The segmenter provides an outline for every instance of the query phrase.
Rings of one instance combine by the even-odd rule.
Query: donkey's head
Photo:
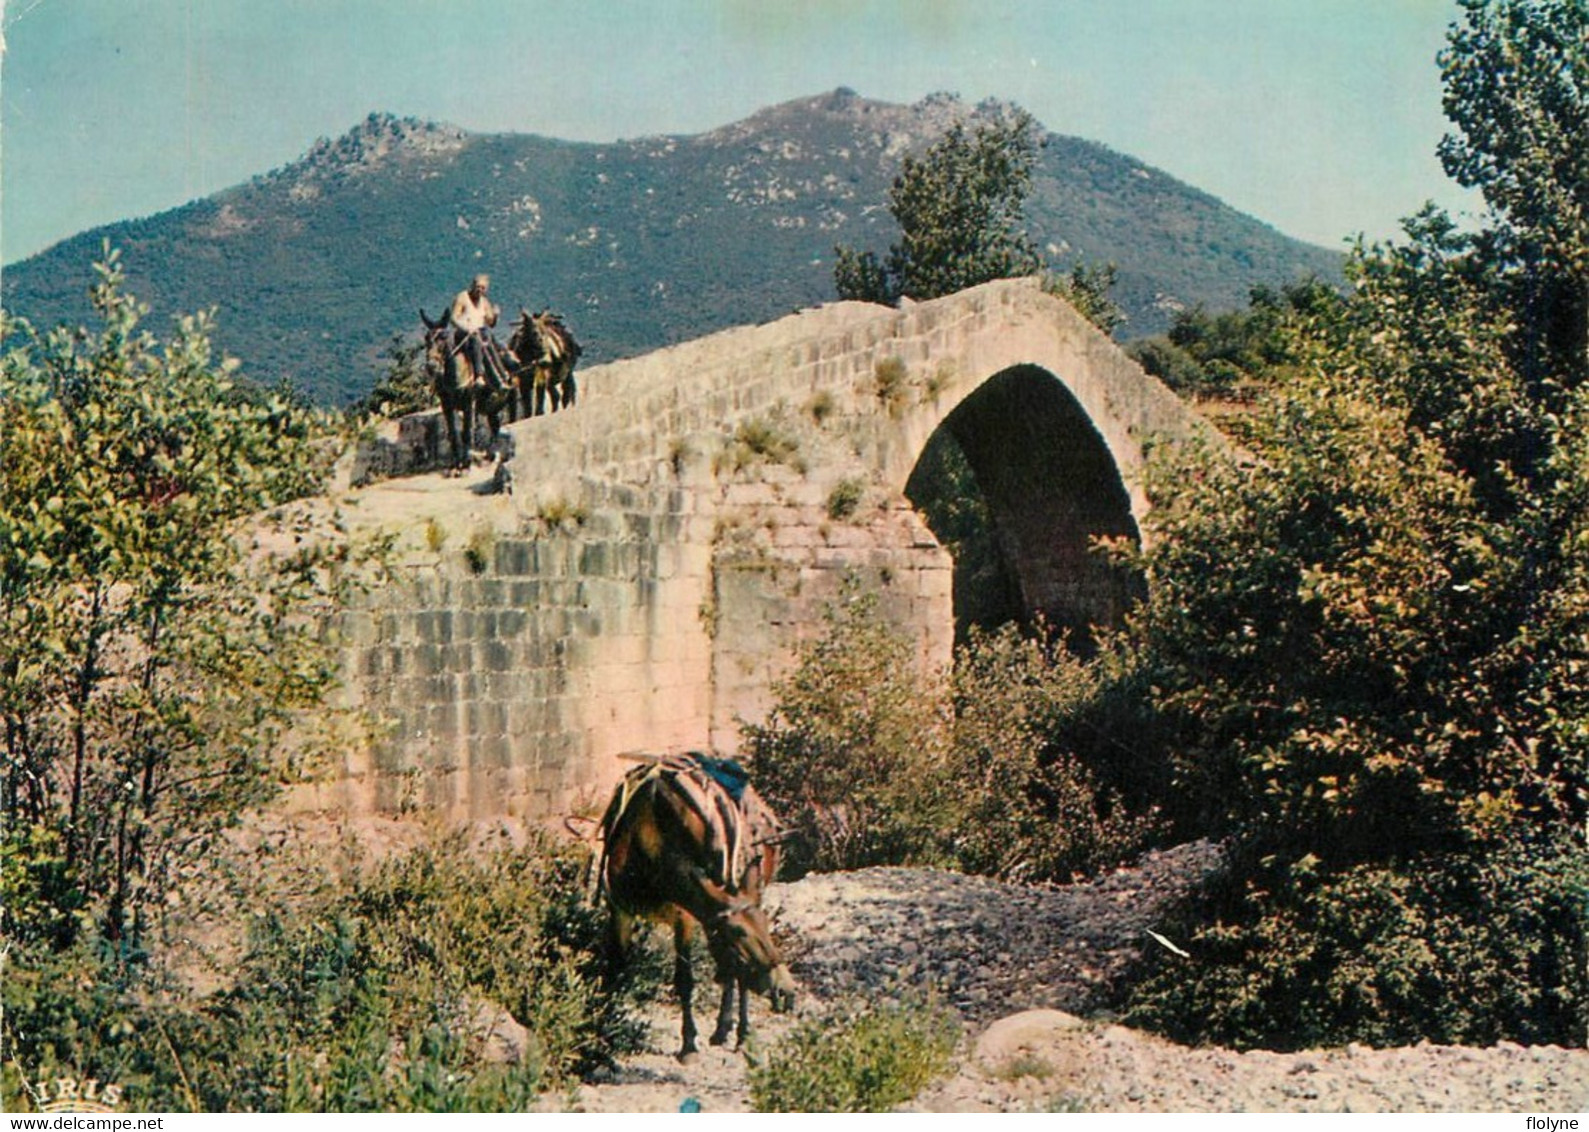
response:
[[[732,894],[703,874],[698,878],[718,909],[712,920],[705,925],[714,959],[722,971],[739,980],[752,991],[766,995],[777,1013],[790,1009],[794,1000],[794,982],[773,936],[770,920],[757,899],[759,894]]]

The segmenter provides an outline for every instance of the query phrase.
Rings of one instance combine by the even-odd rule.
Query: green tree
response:
[[[1495,218],[1490,235],[1497,247],[1496,266],[1506,272],[1521,330],[1518,341],[1532,380],[1566,377],[1579,385],[1589,378],[1589,149],[1583,142],[1589,135],[1589,4],[1584,0],[1460,0],[1464,18],[1452,28],[1441,60],[1445,83],[1444,110],[1460,133],[1446,137],[1439,149],[1446,170],[1460,185],[1480,189]]]
[[[1584,349],[1589,187],[1582,142],[1589,129],[1589,7],[1580,0],[1466,0],[1443,57],[1447,111],[1459,132],[1440,147],[1448,172],[1486,194],[1490,226],[1467,234],[1432,206],[1407,221],[1405,243],[1356,251],[1350,295],[1275,311],[1253,362],[1266,391],[1241,429],[1249,465],[1203,459],[1166,470],[1153,484],[1152,596],[1138,618],[1135,656],[1179,769],[1175,803],[1190,826],[1230,837],[1232,861],[1182,927],[1190,961],[1166,957],[1133,998],[1132,1017],[1188,1040],[1273,1045],[1519,1040],[1582,1044],[1588,1031],[1589,857],[1582,839],[1589,798],[1589,408]]]
[[[0,798],[9,817],[3,838],[8,877],[7,936],[65,947],[88,922],[125,948],[136,946],[144,912],[242,809],[267,797],[288,770],[281,762],[300,709],[317,704],[333,680],[331,659],[312,614],[329,598],[327,564],[336,544],[305,537],[284,508],[256,526],[253,518],[312,490],[325,472],[335,444],[322,419],[273,395],[245,395],[210,351],[207,317],[185,318],[164,348],[138,326],[143,309],[123,292],[120,264],[113,252],[99,267],[92,302],[105,323],[98,333],[60,328],[44,333],[7,319],[4,336],[22,342],[0,361],[0,741]]]
[[[890,208],[902,232],[882,262],[875,254],[842,247],[836,248],[835,280],[840,298],[892,304],[902,297],[920,301],[939,297],[991,280],[1035,274],[1042,266],[1034,245],[1021,227],[1024,204],[1029,191],[1039,142],[1034,120],[1022,110],[1003,121],[981,125],[971,134],[960,122],[920,157],[906,156],[890,190]]]
[[[1284,362],[1286,346],[1282,333],[1286,317],[1329,305],[1339,299],[1334,287],[1312,278],[1276,290],[1262,286],[1252,288],[1247,309],[1213,314],[1200,306],[1176,313],[1168,333],[1132,342],[1127,349],[1145,370],[1178,391],[1190,395],[1247,400],[1256,395],[1270,370]]]
[[[1112,334],[1128,319],[1126,313],[1111,297],[1117,278],[1117,269],[1114,264],[1092,265],[1076,263],[1067,275],[1050,274],[1045,278],[1044,289],[1069,303],[1086,319],[1106,334]]]
[[[1582,393],[1561,399],[1519,372],[1506,281],[1491,270],[1493,245],[1430,209],[1409,221],[1406,245],[1358,251],[1351,297],[1284,313],[1267,387],[1241,434],[1255,461],[1239,467],[1211,457],[1166,469],[1152,484],[1151,597],[1137,620],[1138,657],[1179,769],[1174,803],[1192,828],[1232,838],[1232,864],[1185,930],[1196,964],[1164,967],[1138,994],[1134,1017],[1187,1038],[1251,1044],[1518,1040],[1581,1041],[1589,1011],[1583,905],[1570,894],[1583,883],[1589,713],[1589,552],[1589,454],[1580,438],[1589,404]]]
[[[388,362],[387,369],[370,392],[347,408],[346,415],[356,421],[366,417],[392,419],[434,408],[437,402],[435,391],[427,371],[424,344],[401,334],[393,334],[383,354]]]

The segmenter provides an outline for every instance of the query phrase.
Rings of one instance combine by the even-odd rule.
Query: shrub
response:
[[[957,651],[953,683],[954,705],[953,767],[962,808],[953,841],[956,861],[967,871],[1013,880],[1069,880],[1120,863],[1141,851],[1160,831],[1161,824],[1148,802],[1130,803],[1088,764],[1113,762],[1117,778],[1134,779],[1138,794],[1154,796],[1147,778],[1164,776],[1119,740],[1104,719],[1117,710],[1120,685],[1105,678],[1102,668],[1109,661],[1087,662],[1066,651],[1059,642],[1021,634],[1013,625],[993,634],[973,631],[967,644]]]
[[[849,518],[857,510],[864,495],[864,485],[860,480],[846,479],[834,486],[828,497],[826,507],[828,517],[836,521]]]
[[[108,251],[91,297],[102,327],[37,331],[0,313],[0,337],[16,344],[0,358],[0,727],[0,790],[10,831],[35,848],[7,863],[36,871],[28,882],[42,904],[83,914],[48,917],[48,931],[62,947],[77,930],[95,931],[131,951],[177,876],[200,861],[242,810],[266,800],[283,778],[326,750],[321,718],[337,664],[318,618],[341,598],[349,545],[287,504],[318,490],[336,453],[333,421],[284,397],[249,389],[235,378],[236,363],[213,356],[208,316],[181,319],[164,344],[140,328],[145,309],[123,291],[119,258]],[[31,936],[35,924],[6,921],[7,937]]]
[[[1112,263],[1095,265],[1080,262],[1073,264],[1068,275],[1046,272],[1043,281],[1044,291],[1064,300],[1086,319],[1104,333],[1111,335],[1128,319],[1123,309],[1110,298],[1118,277],[1117,266]]]
[[[826,612],[827,632],[802,651],[795,670],[775,687],[776,705],[764,725],[744,725],[744,740],[759,788],[797,834],[786,860],[794,871],[847,869],[874,865],[941,861],[944,857],[943,833],[953,825],[947,761],[949,731],[943,690],[918,666],[911,644],[881,619],[874,598],[852,592]]]
[[[948,1071],[960,1028],[952,1014],[922,1003],[892,1003],[879,1006],[842,1006],[831,1016],[806,1020],[770,1051],[764,1063],[752,1066],[749,1076],[753,1109],[760,1112],[875,1112],[888,1110],[915,1097],[927,1084]]]
[[[737,473],[754,464],[761,462],[790,465],[799,469],[798,451],[800,442],[772,421],[758,417],[743,422],[737,427],[732,441],[716,463],[716,471],[726,469]]]
[[[776,704],[765,724],[744,727],[745,744],[760,787],[797,833],[788,858],[795,871],[846,869],[875,865],[936,864],[1012,879],[1065,880],[1118,863],[1145,846],[1161,827],[1151,810],[1088,768],[1105,747],[1121,779],[1136,779],[1140,794],[1148,794],[1147,775],[1167,772],[1106,737],[1120,721],[1130,682],[1101,679],[1092,665],[1070,656],[1057,644],[1024,638],[1012,626],[995,635],[976,634],[958,653],[952,683],[918,668],[911,643],[881,617],[874,598],[851,596],[827,612],[828,632],[801,652],[795,671],[775,688]]]
[[[537,518],[549,529],[555,529],[571,522],[577,526],[582,525],[589,519],[589,513],[584,506],[562,497],[558,497],[539,503],[537,510]]]
[[[1488,859],[1456,854],[1423,861],[1417,870],[1366,865],[1331,874],[1306,861],[1292,868],[1232,875],[1183,924],[1188,960],[1159,952],[1153,972],[1133,991],[1126,1019],[1189,1043],[1291,1049],[1337,1046],[1352,1040],[1384,1046],[1429,1042],[1485,1046],[1504,1038],[1527,1043],[1557,1043],[1589,1031],[1589,978],[1583,963],[1589,947],[1584,895],[1589,889],[1589,864],[1578,844],[1504,847]]]
[[[1409,245],[1361,252],[1351,266],[1354,292],[1289,311],[1281,327],[1286,361],[1249,417],[1244,439],[1257,459],[1243,469],[1194,457],[1151,479],[1150,597],[1135,625],[1148,686],[1177,768],[1175,802],[1192,821],[1233,841],[1230,873],[1188,916],[1182,930],[1197,965],[1157,973],[1134,999],[1133,1018],[1173,1034],[1245,1044],[1436,1041],[1585,1041],[1583,823],[1589,794],[1585,614],[1589,606],[1589,451],[1582,442],[1589,403],[1555,383],[1533,384],[1516,360],[1519,321],[1495,286],[1510,271],[1488,238],[1463,235],[1449,219],[1429,210],[1408,222]]]
[[[5,1036],[9,1059],[32,1075],[69,1074],[119,1082],[140,1108],[181,1110],[458,1111],[523,1108],[535,1094],[634,1047],[642,1033],[629,1011],[636,990],[601,983],[603,917],[585,898],[586,853],[537,837],[522,849],[500,843],[477,848],[457,834],[386,863],[368,875],[330,888],[299,909],[271,906],[256,913],[249,945],[223,988],[198,1000],[157,984],[144,970],[87,949],[16,955],[5,985]],[[488,1016],[504,1012],[522,1049],[489,1049]]]
[[[837,405],[835,399],[830,391],[824,389],[815,393],[805,405],[805,411],[816,425],[821,426],[837,411]]]
[[[490,566],[496,542],[495,532],[489,528],[478,528],[472,532],[463,552],[465,563],[470,572],[475,575],[483,575]]]
[[[878,399],[892,417],[898,417],[906,405],[908,393],[908,372],[902,359],[895,357],[878,360],[874,367],[875,392]]]

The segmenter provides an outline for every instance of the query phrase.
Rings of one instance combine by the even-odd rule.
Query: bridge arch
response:
[[[1142,593],[1140,580],[1099,548],[1103,540],[1139,541],[1140,531],[1123,475],[1100,431],[1065,382],[1038,365],[1020,364],[991,375],[946,413],[927,443],[903,490],[934,532],[956,554],[954,600],[957,633],[970,623],[987,627],[1008,620],[1043,620],[1084,646],[1092,626],[1118,624],[1129,604]]]

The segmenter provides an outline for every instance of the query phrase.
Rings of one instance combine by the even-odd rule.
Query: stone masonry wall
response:
[[[692,747],[736,751],[741,720],[761,721],[798,645],[821,631],[823,609],[850,584],[877,593],[884,612],[918,643],[922,664],[948,663],[953,633],[952,561],[902,496],[905,482],[933,429],[982,383],[1013,366],[1039,367],[1073,393],[1120,466],[1135,508],[1142,495],[1130,477],[1149,435],[1186,435],[1196,427],[1184,408],[1070,309],[1027,282],[1007,282],[901,310],[846,302],[582,372],[577,408],[509,426],[505,467],[450,480],[434,472],[402,475],[350,491],[344,502],[351,524],[397,540],[397,576],[347,615],[344,627],[349,698],[379,725],[369,749],[351,752],[338,782],[316,797],[317,803],[388,812],[419,808],[457,818],[556,816],[597,801],[622,772],[622,752]],[[363,474],[413,468],[426,425],[410,421],[363,454]]]

